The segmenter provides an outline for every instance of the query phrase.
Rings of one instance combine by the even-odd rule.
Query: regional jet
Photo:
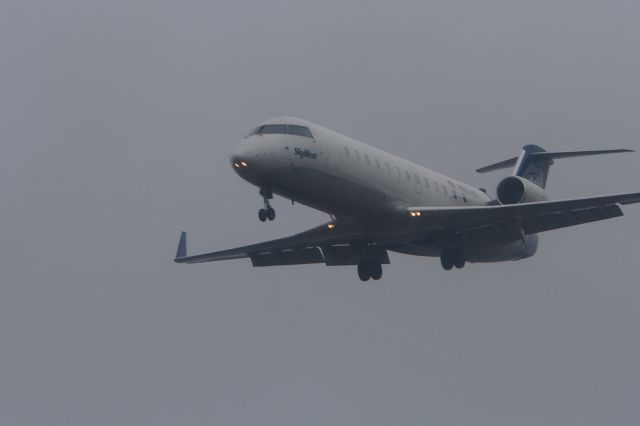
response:
[[[361,281],[378,280],[382,277],[382,265],[390,263],[388,252],[420,256],[439,257],[443,269],[463,268],[466,263],[479,263],[513,261],[529,258],[537,252],[538,233],[623,216],[622,205],[640,202],[640,192],[559,200],[550,200],[545,190],[549,169],[556,159],[634,151],[623,149],[584,151],[548,152],[535,145],[525,145],[519,156],[478,169],[482,173],[513,167],[513,173],[498,183],[495,197],[490,197],[484,189],[478,189],[417,164],[305,120],[291,117],[281,117],[264,121],[237,144],[231,157],[231,167],[242,178],[258,188],[264,204],[257,214],[260,222],[274,221],[276,214],[270,202],[275,194],[329,214],[331,221],[292,236],[227,250],[188,256],[186,232],[181,233],[175,263],[196,263],[243,258],[249,258],[255,267],[283,265],[322,264],[329,266],[354,265]]]

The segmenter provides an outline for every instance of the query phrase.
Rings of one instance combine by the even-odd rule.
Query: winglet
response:
[[[180,238],[176,255],[176,261],[181,258],[183,258],[187,256],[187,246],[186,248],[187,241],[187,237],[186,232],[182,231]]]

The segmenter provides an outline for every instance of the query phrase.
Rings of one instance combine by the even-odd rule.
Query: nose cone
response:
[[[268,163],[267,153],[262,145],[252,137],[243,140],[236,145],[232,153],[231,160],[231,164],[234,170],[242,177],[248,180],[251,180],[259,175],[263,174],[266,170]]]

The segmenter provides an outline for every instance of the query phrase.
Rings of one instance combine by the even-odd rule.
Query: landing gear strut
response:
[[[272,222],[276,216],[275,210],[270,206],[270,200],[274,197],[270,188],[260,188],[260,195],[262,195],[264,203],[264,208],[260,209],[258,213],[259,220],[264,223],[267,219]]]
[[[442,266],[444,270],[451,270],[454,266],[459,269],[462,269],[466,263],[466,259],[465,254],[463,249],[459,248],[455,248],[450,250],[443,250],[440,258]]]
[[[382,276],[382,267],[381,263],[376,260],[370,259],[372,260],[364,260],[359,262],[357,270],[359,279],[364,282],[368,281],[370,279],[376,280],[380,280]]]

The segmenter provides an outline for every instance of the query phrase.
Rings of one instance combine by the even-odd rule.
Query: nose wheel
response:
[[[264,208],[260,209],[258,213],[258,217],[261,222],[266,222],[267,220],[271,221],[275,220],[276,214],[274,209],[270,205],[270,200],[274,197],[270,189],[270,188],[260,188],[260,195],[262,195],[264,203]]]

